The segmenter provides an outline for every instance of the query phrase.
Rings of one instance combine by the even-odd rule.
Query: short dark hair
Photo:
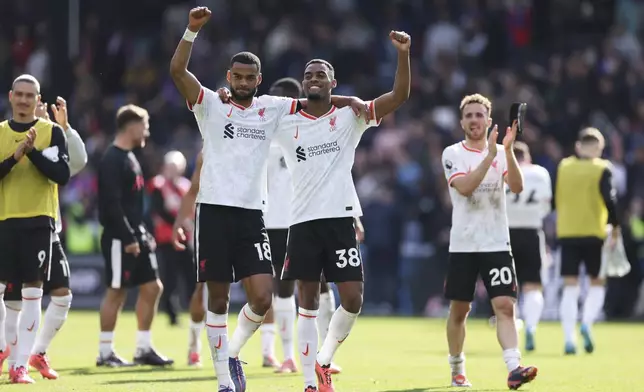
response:
[[[286,95],[292,98],[298,98],[302,96],[302,87],[299,81],[293,78],[287,77],[278,80],[271,85],[269,91],[274,89],[279,88],[283,89]]]
[[[517,160],[521,161],[525,159],[529,156],[530,156],[529,148],[527,144],[521,141],[514,141],[513,151],[517,159]]]
[[[258,56],[250,52],[241,52],[236,54],[231,58],[230,63],[231,68],[235,62],[243,64],[251,65],[255,65],[258,69],[259,72],[261,72],[261,62]]]
[[[133,122],[145,122],[149,121],[149,115],[147,110],[138,106],[132,104],[128,104],[119,108],[116,114],[116,124],[117,130],[121,131],[125,129],[126,126]]]
[[[305,66],[305,70],[309,65],[314,64],[322,64],[326,66],[329,69],[331,78],[334,79],[335,70],[331,63],[325,60],[321,59],[311,59]]]

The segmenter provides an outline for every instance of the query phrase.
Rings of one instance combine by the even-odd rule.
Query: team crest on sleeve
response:
[[[266,121],[265,113],[266,109],[267,108],[261,108],[258,110],[258,114],[260,121]]]
[[[444,160],[444,166],[446,170],[449,174],[451,174],[457,170],[454,165],[453,162],[448,159]]]
[[[337,116],[334,116],[329,119],[330,132],[332,132],[336,131],[337,127],[336,128]]]

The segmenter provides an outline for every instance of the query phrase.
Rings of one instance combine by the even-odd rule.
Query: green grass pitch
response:
[[[95,312],[72,312],[67,323],[53,343],[49,353],[53,366],[62,376],[56,381],[43,380],[35,371],[30,372],[37,382],[34,386],[9,385],[5,368],[0,385],[2,392],[33,390],[38,392],[69,391],[95,392],[102,391],[149,391],[160,392],[217,391],[204,331],[204,369],[191,369],[186,366],[188,332],[185,327],[169,327],[161,315],[153,330],[153,341],[158,350],[178,361],[173,368],[157,369],[143,367],[123,369],[98,369],[94,366],[98,342],[98,316]],[[450,374],[447,362],[443,320],[361,317],[335,360],[345,371],[334,380],[337,391],[346,392],[378,391],[393,392],[449,391]],[[539,328],[536,353],[524,355],[524,364],[533,364],[539,368],[539,377],[520,390],[545,392],[592,391],[644,391],[640,352],[644,347],[644,326],[640,324],[600,324],[595,327],[596,351],[591,355],[581,353],[573,357],[564,357],[560,324],[546,323]],[[474,386],[470,391],[506,391],[506,371],[494,332],[485,321],[469,321],[466,348],[468,377]],[[242,351],[242,359],[249,363],[245,367],[249,392],[303,391],[301,375],[276,375],[261,366],[259,331]],[[135,340],[135,321],[132,312],[121,316],[116,333],[116,348],[125,358],[132,358]],[[279,359],[281,357],[279,340],[275,339]],[[230,332],[234,327],[234,317],[231,317]]]

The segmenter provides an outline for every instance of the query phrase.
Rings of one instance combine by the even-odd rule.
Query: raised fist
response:
[[[408,52],[410,48],[411,42],[411,36],[403,31],[392,31],[388,34],[393,44],[398,51]]]
[[[188,27],[192,32],[197,32],[207,23],[213,13],[206,7],[196,7],[191,10],[189,14],[189,20]]]

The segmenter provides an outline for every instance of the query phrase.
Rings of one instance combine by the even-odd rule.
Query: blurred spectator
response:
[[[440,165],[441,148],[461,138],[459,101],[466,93],[479,92],[492,98],[494,120],[503,130],[511,102],[528,102],[528,125],[523,137],[533,151],[535,163],[545,166],[554,178],[559,160],[572,152],[577,133],[584,125],[601,128],[610,144],[605,153],[615,166],[615,180],[623,206],[631,205],[631,250],[637,266],[642,260],[642,216],[637,207],[644,196],[644,62],[641,45],[644,2],[637,0],[610,2],[548,2],[524,0],[397,0],[330,0],[325,2],[294,0],[202,1],[214,11],[212,21],[198,34],[189,68],[212,90],[223,85],[230,55],[245,49],[260,54],[264,81],[260,94],[276,79],[285,76],[300,78],[305,62],[317,56],[333,61],[339,85],[335,93],[371,99],[392,87],[396,61],[387,39],[388,30],[404,29],[412,35],[413,90],[409,102],[394,115],[387,117],[379,128],[366,133],[356,156],[354,176],[365,211],[367,291],[365,301],[400,309],[422,312],[429,297],[433,310],[441,295],[450,207]],[[160,155],[171,149],[181,150],[191,163],[201,144],[195,121],[168,77],[168,63],[187,21],[187,11],[194,3],[182,0],[81,2],[79,20],[58,21],[69,16],[66,8],[54,7],[46,0],[10,0],[0,23],[0,78],[7,91],[14,77],[26,71],[41,79],[45,101],[51,101],[63,91],[69,91],[71,121],[85,139],[90,156],[90,165],[61,192],[71,255],[98,251],[85,237],[96,234],[94,166],[112,137],[114,110],[124,103],[140,104],[151,111],[151,144],[141,158],[147,178],[158,174]],[[78,49],[67,47],[73,41],[61,27],[79,23]],[[0,113],[9,116],[7,97],[0,95]],[[624,284],[639,285],[640,272],[633,272]],[[416,286],[423,295],[405,293]],[[147,15],[144,23],[136,15]]]

